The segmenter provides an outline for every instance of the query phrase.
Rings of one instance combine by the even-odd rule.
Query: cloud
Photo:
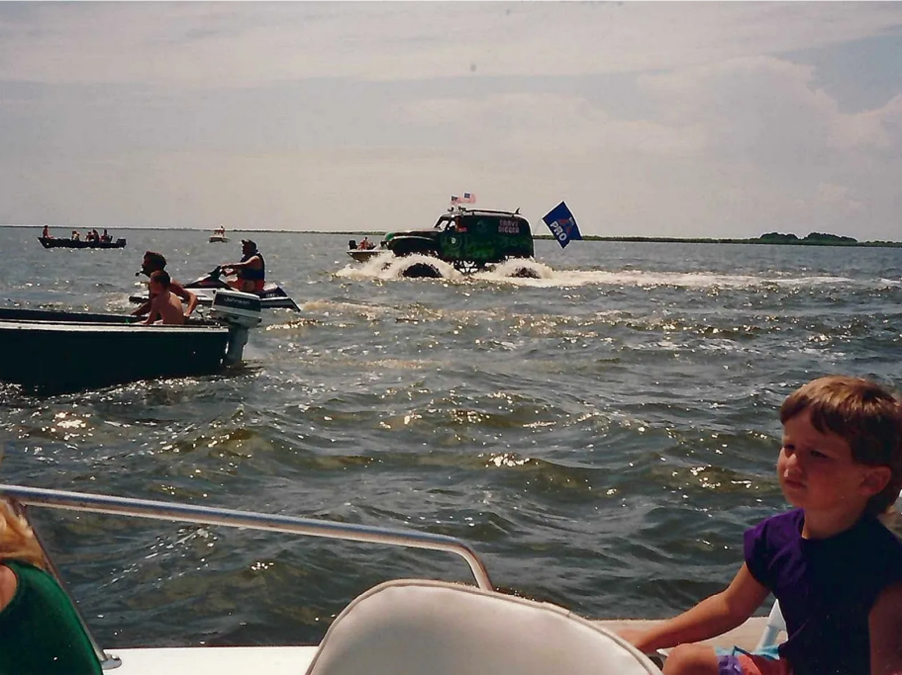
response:
[[[902,146],[902,94],[898,94],[885,105],[877,109],[864,111],[856,114],[840,116],[834,121],[832,132],[832,144],[836,147],[846,149],[865,149],[872,148],[889,152],[898,152]]]
[[[0,80],[52,83],[144,83],[184,87],[247,87],[269,82],[311,78],[350,78],[381,81],[469,76],[568,76],[677,68],[735,58],[827,46],[883,33],[902,25],[902,5],[895,3],[490,3],[302,2],[274,3],[165,3],[70,3],[0,4]]]
[[[891,223],[879,214],[892,214],[896,198],[891,178],[902,155],[902,94],[879,108],[846,114],[836,100],[817,85],[817,73],[810,66],[768,56],[757,56],[636,77],[636,88],[648,98],[640,119],[625,119],[606,110],[603,102],[576,95],[502,94],[470,98],[435,98],[411,102],[403,108],[403,120],[411,125],[433,126],[475,154],[488,145],[515,158],[517,165],[545,175],[562,192],[585,192],[589,211],[614,214],[618,222],[641,223],[643,227],[672,228],[672,233],[710,235],[710,224],[751,237],[778,224],[803,235],[815,228],[858,229],[849,218],[865,218],[888,239]]]
[[[848,41],[891,31],[902,22],[902,5],[894,3],[178,3],[0,3],[0,221],[203,227],[222,221],[233,227],[351,229],[396,227],[386,195],[402,195],[407,225],[431,222],[452,191],[474,190],[485,207],[520,208],[534,221],[564,197],[587,233],[686,236],[752,236],[777,229],[803,235],[813,230],[887,239],[897,237],[898,175],[902,175],[902,86],[897,75],[884,77],[881,102],[864,105],[800,57],[803,48],[829,49],[834,61],[854,53]]]
[[[631,120],[617,119],[601,107],[580,96],[542,93],[531,93],[489,95],[477,99],[451,98],[434,98],[413,101],[399,107],[399,113],[409,124],[441,130],[445,136],[455,139],[456,144],[474,148],[483,147],[489,142],[509,153],[540,151],[558,155],[604,152],[610,154],[631,153],[684,156],[699,149],[702,139],[698,129],[693,126],[673,127],[653,120]]]
[[[704,130],[706,149],[711,156],[728,160],[753,162],[765,170],[782,172],[826,166],[833,162],[847,162],[851,153],[878,150],[890,154],[902,154],[902,95],[898,95],[880,108],[853,113],[843,112],[839,103],[816,84],[816,74],[811,67],[772,57],[754,57],[727,61],[716,65],[685,69],[665,74],[638,77],[639,85],[656,100],[660,115],[676,127],[692,124]]]

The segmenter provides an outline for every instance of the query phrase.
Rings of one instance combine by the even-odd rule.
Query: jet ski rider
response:
[[[230,286],[240,291],[260,294],[265,286],[265,262],[262,255],[258,250],[256,244],[253,240],[245,239],[242,242],[242,250],[243,256],[240,262],[234,263],[225,263],[220,267],[224,270],[231,270],[237,274],[237,280],[228,282]]]
[[[149,278],[154,271],[164,271],[167,262],[164,256],[160,253],[152,251],[146,251],[143,258],[141,270],[135,275],[142,274]],[[193,293],[174,280],[171,280],[168,289],[186,303],[185,317],[189,316],[197,306],[198,302],[197,296]],[[139,317],[146,314],[150,311],[153,297],[148,297],[148,299],[131,314]]]

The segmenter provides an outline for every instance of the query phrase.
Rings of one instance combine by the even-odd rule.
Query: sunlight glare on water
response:
[[[438,279],[405,279],[402,270],[416,261],[379,257],[360,265],[346,255],[347,235],[260,232],[253,235],[266,258],[268,278],[284,287],[303,311],[272,310],[250,335],[244,367],[216,376],[143,382],[48,398],[29,397],[6,385],[0,391],[3,481],[430,531],[461,537],[483,555],[498,586],[566,606],[588,616],[660,617],[677,612],[728,582],[741,558],[741,530],[785,506],[773,471],[781,433],[776,410],[787,393],[811,377],[838,372],[870,376],[888,384],[902,386],[902,250],[576,241],[563,251],[553,241],[536,241],[536,261],[511,263],[469,277],[440,262]],[[467,577],[459,562],[441,555],[245,532],[35,510],[39,527],[103,644],[271,644],[316,640],[348,599],[382,579],[399,576]],[[208,244],[206,231],[129,230],[126,249],[101,251],[42,250],[30,228],[0,228],[2,250],[17,251],[0,270],[0,293],[8,305],[128,312],[143,251],[162,251],[176,280],[192,280],[239,251],[236,245]],[[513,276],[525,265],[533,277]]]

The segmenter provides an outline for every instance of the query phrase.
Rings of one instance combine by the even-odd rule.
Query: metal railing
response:
[[[0,496],[22,506],[37,506],[64,510],[119,515],[166,521],[185,522],[204,525],[215,525],[296,534],[317,537],[423,549],[452,553],[462,557],[468,565],[478,587],[485,590],[494,590],[484,564],[474,550],[465,542],[450,536],[414,531],[335,522],[287,516],[132,498],[0,484]],[[98,656],[106,668],[115,667],[118,662],[105,654],[94,639],[83,618],[79,615]],[[61,585],[65,588],[63,581],[58,575],[45,548],[44,555]]]

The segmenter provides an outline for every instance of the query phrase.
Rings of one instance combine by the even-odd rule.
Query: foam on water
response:
[[[533,281],[545,279],[552,279],[554,275],[554,270],[546,264],[530,259],[519,259],[509,259],[486,270],[475,273],[472,278],[483,280],[507,282],[516,285],[523,281]]]
[[[389,251],[384,251],[363,263],[351,263],[335,273],[338,277],[358,280],[375,279],[387,281],[405,279],[404,272],[414,265],[428,265],[434,268],[443,279],[455,281],[462,279],[464,275],[449,264],[434,257],[417,254],[400,257],[395,256]]]
[[[583,270],[555,269],[544,263],[529,259],[512,259],[470,275],[461,273],[450,264],[429,256],[414,255],[397,258],[387,250],[364,263],[352,263],[336,272],[336,277],[357,280],[375,279],[382,280],[402,280],[407,269],[414,265],[425,264],[432,266],[443,279],[454,282],[474,280],[501,283],[517,286],[541,288],[560,288],[590,286],[608,286],[644,288],[665,287],[700,289],[746,289],[773,286],[788,288],[807,288],[856,285],[861,283],[843,276],[813,275],[743,275],[709,272],[665,272],[634,270]],[[880,284],[898,286],[902,283],[881,278]]]

